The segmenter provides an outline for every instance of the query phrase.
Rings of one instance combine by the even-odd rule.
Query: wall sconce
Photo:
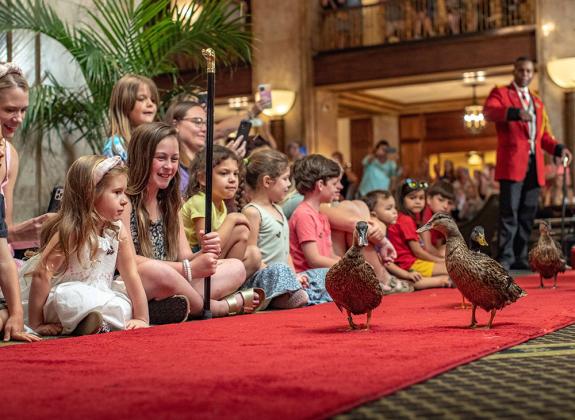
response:
[[[173,19],[176,20],[176,19],[185,20],[190,19],[190,25],[193,25],[198,19],[203,10],[202,6],[196,2],[192,2],[191,0],[172,0],[171,5],[174,9],[174,14]]]
[[[547,63],[547,70],[548,74],[552,81],[560,87],[566,89],[570,89],[575,88],[575,57],[571,57],[569,58],[565,58],[553,60]]]
[[[238,111],[245,109],[247,109],[249,105],[249,102],[248,97],[242,96],[244,97],[237,97],[229,98],[228,101],[228,107],[233,110]]]
[[[281,90],[271,89],[272,104],[272,108],[266,109],[262,111],[264,115],[271,117],[282,117],[288,113],[294,105],[295,101],[296,93],[290,90]],[[260,99],[258,91],[255,96],[257,102]]]

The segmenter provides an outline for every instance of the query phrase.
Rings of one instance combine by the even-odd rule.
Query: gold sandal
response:
[[[260,288],[251,288],[237,291],[224,298],[229,306],[228,316],[252,313],[257,311],[263,304],[266,296],[264,290]],[[243,300],[243,306],[239,306],[237,298],[237,294],[240,294]],[[256,293],[259,298],[259,303],[255,308],[253,303]]]

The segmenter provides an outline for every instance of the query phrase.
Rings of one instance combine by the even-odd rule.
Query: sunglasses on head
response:
[[[424,190],[428,188],[429,184],[426,182],[421,182],[411,178],[408,178],[403,181],[403,184],[410,188],[410,189],[415,190],[423,189]]]

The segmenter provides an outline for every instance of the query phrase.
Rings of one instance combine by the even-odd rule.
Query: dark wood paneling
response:
[[[351,162],[353,171],[361,177],[363,172],[362,159],[373,150],[373,122],[372,118],[364,118],[362,119],[354,119],[350,120],[350,124]]]
[[[252,96],[252,75],[251,66],[247,65],[230,68],[216,69],[216,97],[238,96],[243,95]],[[201,87],[206,85],[206,76],[205,72],[187,71],[182,71],[180,74],[180,84],[192,83]],[[159,77],[154,80],[160,89],[168,89],[171,85],[171,79],[167,77]]]
[[[400,116],[400,131],[401,157],[405,170],[412,174],[416,172],[424,158],[432,154],[445,153],[495,150],[497,146],[497,138],[494,125],[489,123],[483,131],[475,135],[470,133],[463,128],[462,111],[450,111],[447,112]]]
[[[425,139],[430,140],[455,139],[469,137],[469,132],[465,129],[463,121],[463,110],[457,111],[425,114]],[[480,136],[487,137],[496,136],[495,124],[488,122],[482,131]]]
[[[497,136],[487,137],[480,136],[482,137],[470,137],[457,139],[443,140],[425,140],[423,143],[423,153],[426,157],[432,154],[457,152],[480,151],[484,151],[495,150],[497,146]]]
[[[516,57],[522,55],[536,57],[535,40],[535,33],[532,29],[503,34],[464,36],[373,47],[317,54],[314,60],[314,82],[316,86],[426,74],[512,64]]]

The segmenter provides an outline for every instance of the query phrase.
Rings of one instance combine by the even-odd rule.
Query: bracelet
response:
[[[183,266],[184,275],[188,282],[191,284],[192,280],[192,272],[190,262],[188,259],[184,259],[182,262]]]

